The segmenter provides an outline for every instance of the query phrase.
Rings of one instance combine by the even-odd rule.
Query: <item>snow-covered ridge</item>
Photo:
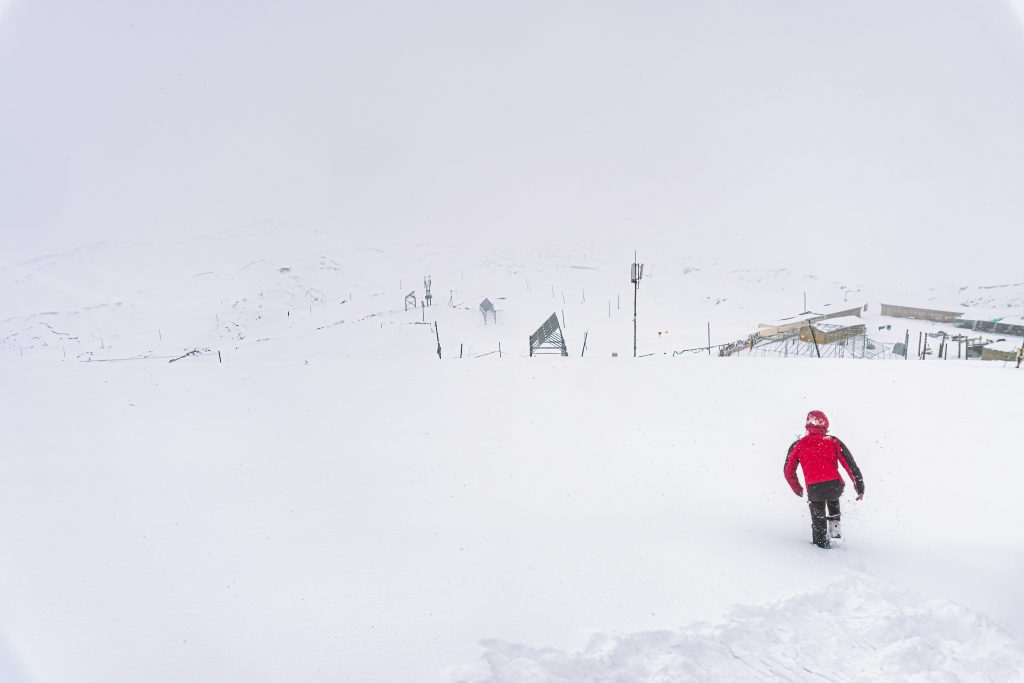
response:
[[[166,358],[197,348],[217,349],[229,356],[427,358],[437,344],[417,344],[409,328],[420,322],[436,323],[446,358],[491,354],[502,344],[503,354],[528,355],[526,337],[553,312],[558,314],[572,354],[582,353],[584,336],[591,355],[632,355],[632,292],[628,271],[631,255],[574,246],[560,250],[488,253],[429,244],[367,247],[342,244],[325,233],[289,234],[271,225],[195,240],[161,243],[99,243],[0,269],[4,305],[0,317],[0,351],[63,360]],[[860,283],[831,282],[787,268],[736,268],[656,250],[650,255],[639,295],[638,343],[641,355],[659,354],[706,345],[709,324],[714,345],[744,339],[761,321],[816,309],[883,300],[947,299],[1015,311],[1024,299],[1024,285],[965,287],[954,291],[890,292],[866,279]],[[476,307],[486,297],[499,309],[497,324],[486,328]],[[432,279],[432,307],[416,310],[424,301],[426,276]],[[416,297],[411,312],[403,298],[412,291]]]

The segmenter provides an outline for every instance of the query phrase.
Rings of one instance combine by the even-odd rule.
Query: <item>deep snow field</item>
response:
[[[793,271],[733,269],[657,255],[639,292],[641,359],[633,360],[629,266],[591,251],[472,258],[423,247],[394,251],[309,249],[275,254],[250,235],[186,245],[101,245],[0,270],[4,315],[0,337],[4,441],[0,499],[0,680],[7,682],[138,681],[341,681],[1024,680],[1024,520],[1019,513],[1021,372],[1004,363],[728,358],[670,352],[705,343],[709,321],[715,344],[743,337],[761,321],[799,312],[802,300],[841,302],[847,287],[877,312],[870,284],[825,282]],[[781,475],[785,453],[810,409],[823,409],[865,473],[866,498],[844,497],[844,539],[828,552],[812,547],[806,503],[792,494]],[[564,311],[570,357],[527,357],[526,338],[550,313]],[[434,310],[403,311],[402,296],[432,273]],[[485,327],[475,306],[484,295],[499,305],[498,324]],[[1020,288],[1002,288],[997,296],[989,305],[1020,306]],[[165,361],[192,348],[224,352],[174,362]],[[444,358],[437,359],[434,332],[424,321],[436,320]]]

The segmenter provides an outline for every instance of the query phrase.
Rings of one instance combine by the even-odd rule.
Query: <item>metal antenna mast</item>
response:
[[[634,286],[634,350],[634,358],[637,357],[637,295],[640,281],[643,276],[644,265],[637,262],[636,251],[634,254],[634,261],[631,268],[631,281]]]

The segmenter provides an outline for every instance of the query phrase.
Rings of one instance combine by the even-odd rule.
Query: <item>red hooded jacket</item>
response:
[[[838,498],[844,487],[838,467],[841,463],[859,495],[863,495],[864,491],[863,477],[850,451],[842,441],[835,437],[827,435],[828,423],[824,415],[819,413],[819,417],[811,418],[817,411],[808,416],[807,435],[793,443],[788,451],[784,469],[785,478],[796,495],[803,495],[803,491],[796,473],[797,465],[801,467],[810,500],[825,500]]]

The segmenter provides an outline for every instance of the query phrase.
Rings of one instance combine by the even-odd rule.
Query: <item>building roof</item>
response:
[[[769,322],[758,323],[760,328],[773,327],[780,327],[791,326],[795,324],[800,324],[811,321],[840,312],[849,312],[858,311],[863,308],[864,304],[855,302],[841,302],[815,307],[814,311],[807,311],[803,313]],[[853,315],[844,317],[858,317]]]
[[[821,331],[831,331],[843,329],[847,329],[865,325],[865,320],[857,316],[840,316],[838,317],[821,320],[813,323],[813,327]]]
[[[837,311],[850,311],[863,309],[867,302],[863,300],[852,300],[846,301],[833,302],[821,305],[815,306],[814,310],[820,314],[828,314]]]
[[[765,323],[759,323],[759,327],[782,327],[807,322],[807,321],[819,318],[822,314],[809,312]]]
[[[1007,352],[1012,352],[1021,348],[1021,340],[1004,340],[1000,341],[994,342],[985,346],[985,348],[996,351]]]

